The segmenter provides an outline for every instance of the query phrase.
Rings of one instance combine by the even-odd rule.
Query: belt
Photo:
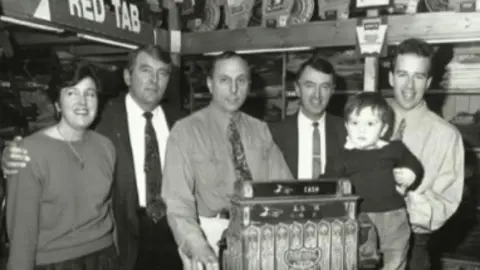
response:
[[[211,218],[224,219],[229,220],[230,218],[230,211],[227,209],[221,209],[217,214],[212,216],[213,215],[204,215],[206,216],[200,215],[200,217]]]
[[[230,211],[227,209],[223,209],[218,213],[217,217],[223,219],[230,219]],[[145,217],[149,218],[147,214],[146,207],[138,207],[136,212],[137,212],[138,217],[141,218]]]

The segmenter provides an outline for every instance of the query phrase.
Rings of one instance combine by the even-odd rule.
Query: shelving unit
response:
[[[480,89],[452,89],[448,91],[443,89],[431,89],[426,92],[426,95],[480,95]],[[332,94],[337,95],[353,95],[362,92],[362,90],[337,90]],[[207,99],[211,98],[211,93],[193,93],[193,97],[197,99]],[[249,96],[251,98],[277,98],[282,95],[274,96],[267,96],[263,94],[255,93],[250,93]],[[285,96],[288,98],[295,98],[299,96],[293,91],[286,91]],[[393,91],[388,89],[386,90],[380,90],[384,96],[393,96]]]
[[[272,29],[260,27],[242,29],[187,33],[182,34],[181,51],[182,55],[202,54],[228,50],[243,51],[247,53],[259,50],[278,49],[288,49],[297,48],[304,49],[310,47],[320,48],[325,47],[355,47],[356,29],[357,19],[335,21],[313,22],[289,27]],[[473,12],[469,13],[439,12],[437,13],[422,13],[411,15],[394,15],[388,16],[388,29],[387,40],[388,44],[394,45],[407,38],[412,37],[422,38],[431,43],[452,43],[480,41],[480,14]]]
[[[229,50],[234,50],[240,53],[250,54],[270,52],[295,51],[310,50],[314,48],[354,48],[356,36],[355,27],[357,23],[357,18],[347,20],[314,22],[282,28],[270,29],[272,28],[255,27],[231,30],[222,30],[206,32],[183,33],[181,37],[181,55],[207,55]],[[480,41],[480,18],[479,13],[473,12],[466,13],[446,12],[438,12],[436,13],[421,13],[410,15],[395,15],[387,16],[388,26],[387,41],[389,45],[394,45],[409,37],[423,38],[432,44],[460,43]],[[453,95],[457,96],[480,95],[480,89],[452,89],[448,91],[439,89],[440,90],[429,90],[427,95]],[[193,93],[190,97],[194,99],[209,99],[209,93]],[[335,94],[344,95],[358,92],[353,90],[343,91],[337,90]],[[293,98],[297,95],[292,91],[285,91],[284,98]],[[249,97],[265,97],[265,95],[254,93]],[[387,89],[385,95],[391,95]]]

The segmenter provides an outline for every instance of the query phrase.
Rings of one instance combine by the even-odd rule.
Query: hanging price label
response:
[[[227,2],[227,6],[230,10],[231,8],[231,13],[234,14],[240,13],[244,10],[243,1],[241,0],[228,0]]]
[[[262,0],[262,26],[275,28],[278,27],[283,27],[287,26],[288,21],[290,17],[291,11],[294,4],[294,0]],[[297,0],[298,2],[302,2],[301,0]]]
[[[416,0],[410,0],[408,3],[406,10],[407,15],[408,14],[412,14],[416,13],[418,6],[418,2],[420,1]]]
[[[229,29],[246,28],[250,19],[254,2],[256,0],[227,0],[226,5],[224,9],[225,17],[225,24]]]
[[[386,17],[378,17],[376,18],[367,18],[359,19],[357,25],[356,29],[357,37],[357,47],[359,51],[362,56],[376,56],[381,55],[385,53],[386,35],[388,26]]]

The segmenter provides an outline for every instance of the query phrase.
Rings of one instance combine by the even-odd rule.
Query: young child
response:
[[[380,94],[372,92],[364,92],[349,98],[344,111],[345,123],[347,131],[347,141],[345,145],[345,158],[341,170],[342,174],[351,180],[356,194],[361,197],[359,212],[367,214],[377,228],[380,249],[383,254],[383,269],[389,270],[406,269],[407,255],[409,246],[410,228],[404,198],[405,193],[416,188],[420,184],[420,180],[423,176],[423,169],[421,163],[407,148],[401,141],[390,141],[383,139],[393,121],[394,115],[392,110],[385,100]]]

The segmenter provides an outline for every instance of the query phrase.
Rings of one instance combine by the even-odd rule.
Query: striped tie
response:
[[[312,148],[313,146],[312,159],[312,179],[316,179],[321,175],[322,171],[321,149],[320,136],[319,128],[318,127],[319,123],[318,122],[314,122],[312,123],[313,127],[313,141]]]

